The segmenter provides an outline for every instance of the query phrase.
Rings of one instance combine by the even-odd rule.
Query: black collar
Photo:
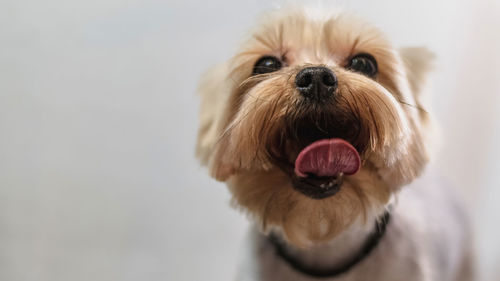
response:
[[[316,269],[306,266],[297,259],[286,252],[284,242],[274,235],[272,233],[269,237],[270,242],[274,245],[277,255],[287,262],[293,269],[305,275],[320,278],[330,278],[338,276],[345,273],[359,263],[370,254],[379,243],[386,231],[386,227],[390,220],[390,212],[386,211],[382,217],[377,222],[375,228],[365,242],[360,252],[349,261],[341,266],[329,269]]]

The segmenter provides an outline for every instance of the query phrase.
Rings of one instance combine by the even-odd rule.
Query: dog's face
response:
[[[427,134],[429,122],[420,102],[419,93],[427,66],[428,53],[422,49],[410,49],[398,50],[392,47],[380,32],[364,23],[346,16],[312,17],[301,11],[293,10],[272,14],[252,35],[240,51],[228,62],[210,71],[199,88],[202,94],[201,121],[198,139],[197,152],[203,163],[208,165],[215,179],[227,182],[236,204],[246,210],[266,229],[278,228],[290,242],[300,246],[329,240],[357,220],[362,221],[380,215],[391,197],[399,188],[419,175],[428,160]]]

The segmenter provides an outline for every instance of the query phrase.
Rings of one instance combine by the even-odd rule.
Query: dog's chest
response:
[[[395,246],[383,241],[374,252],[368,257],[346,273],[330,278],[323,278],[319,279],[315,277],[306,275],[293,269],[289,264],[278,256],[274,247],[265,237],[261,236],[250,242],[245,254],[246,256],[236,280],[241,281],[310,281],[325,280],[352,281],[356,280],[387,281],[401,281],[400,276],[407,276],[404,280],[408,281],[429,280],[425,277],[426,273],[424,259],[419,257],[418,249],[412,249],[412,245],[401,245]],[[391,238],[394,234],[388,233],[386,238]],[[404,253],[412,253],[411,258]]]
[[[461,263],[468,244],[467,231],[463,219],[456,210],[456,202],[449,195],[447,190],[435,185],[421,186],[417,189],[410,188],[401,192],[399,199],[392,213],[391,222],[388,224],[386,234],[370,255],[345,273],[331,278],[318,278],[304,275],[293,268],[276,254],[276,248],[269,242],[268,238],[255,229],[251,233],[247,243],[243,261],[236,280],[241,281],[315,281],[319,280],[352,281],[364,280],[377,281],[436,281],[457,280],[457,274],[461,269]]]

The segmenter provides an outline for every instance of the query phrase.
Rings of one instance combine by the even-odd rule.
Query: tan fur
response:
[[[297,192],[290,186],[288,176],[277,169],[269,171],[262,171],[254,173],[244,173],[230,178],[228,185],[238,206],[242,206],[261,222],[264,229],[270,226],[280,226],[289,241],[300,247],[308,246],[313,242],[325,242],[338,234],[352,223],[360,214],[365,215],[370,211],[380,212],[380,210],[372,210],[373,206],[379,206],[385,204],[389,200],[390,190],[375,174],[374,170],[364,169],[357,177],[347,180],[340,191],[334,196],[321,200],[311,199]]]
[[[391,194],[420,174],[428,160],[428,142],[424,136],[429,120],[421,105],[419,93],[428,65],[420,62],[421,49],[405,49],[398,53],[378,30],[355,18],[339,15],[312,20],[303,11],[293,10],[286,13],[271,14],[243,45],[240,51],[228,62],[208,72],[200,87],[202,98],[197,154],[216,179],[227,182],[237,206],[251,214],[265,230],[271,227],[280,228],[290,242],[302,246],[329,240],[351,225],[356,219],[383,212]],[[305,66],[327,66],[337,75],[339,97],[337,104],[328,109],[348,118],[359,120],[361,126],[359,135],[352,140],[362,149],[362,169],[355,175],[347,178],[340,191],[334,196],[321,200],[311,199],[294,190],[288,175],[277,168],[273,155],[279,155],[291,162],[297,155],[297,147],[288,137],[285,128],[293,127],[294,120],[311,113],[302,111],[300,97],[294,86],[295,75]],[[369,53],[377,59],[379,72],[375,80],[345,69],[349,57],[361,53]],[[272,55],[283,59],[286,65],[279,71],[262,75],[250,76],[255,62],[264,55]]]

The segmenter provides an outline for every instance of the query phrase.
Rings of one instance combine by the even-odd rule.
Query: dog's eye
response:
[[[271,56],[267,56],[260,58],[256,63],[253,70],[253,75],[262,74],[273,72],[278,70],[282,68],[282,63],[278,58]]]
[[[349,69],[353,71],[359,72],[369,77],[374,77],[377,73],[378,69],[377,68],[377,63],[373,56],[372,56],[368,54],[358,54],[350,59],[349,63],[347,67]]]

